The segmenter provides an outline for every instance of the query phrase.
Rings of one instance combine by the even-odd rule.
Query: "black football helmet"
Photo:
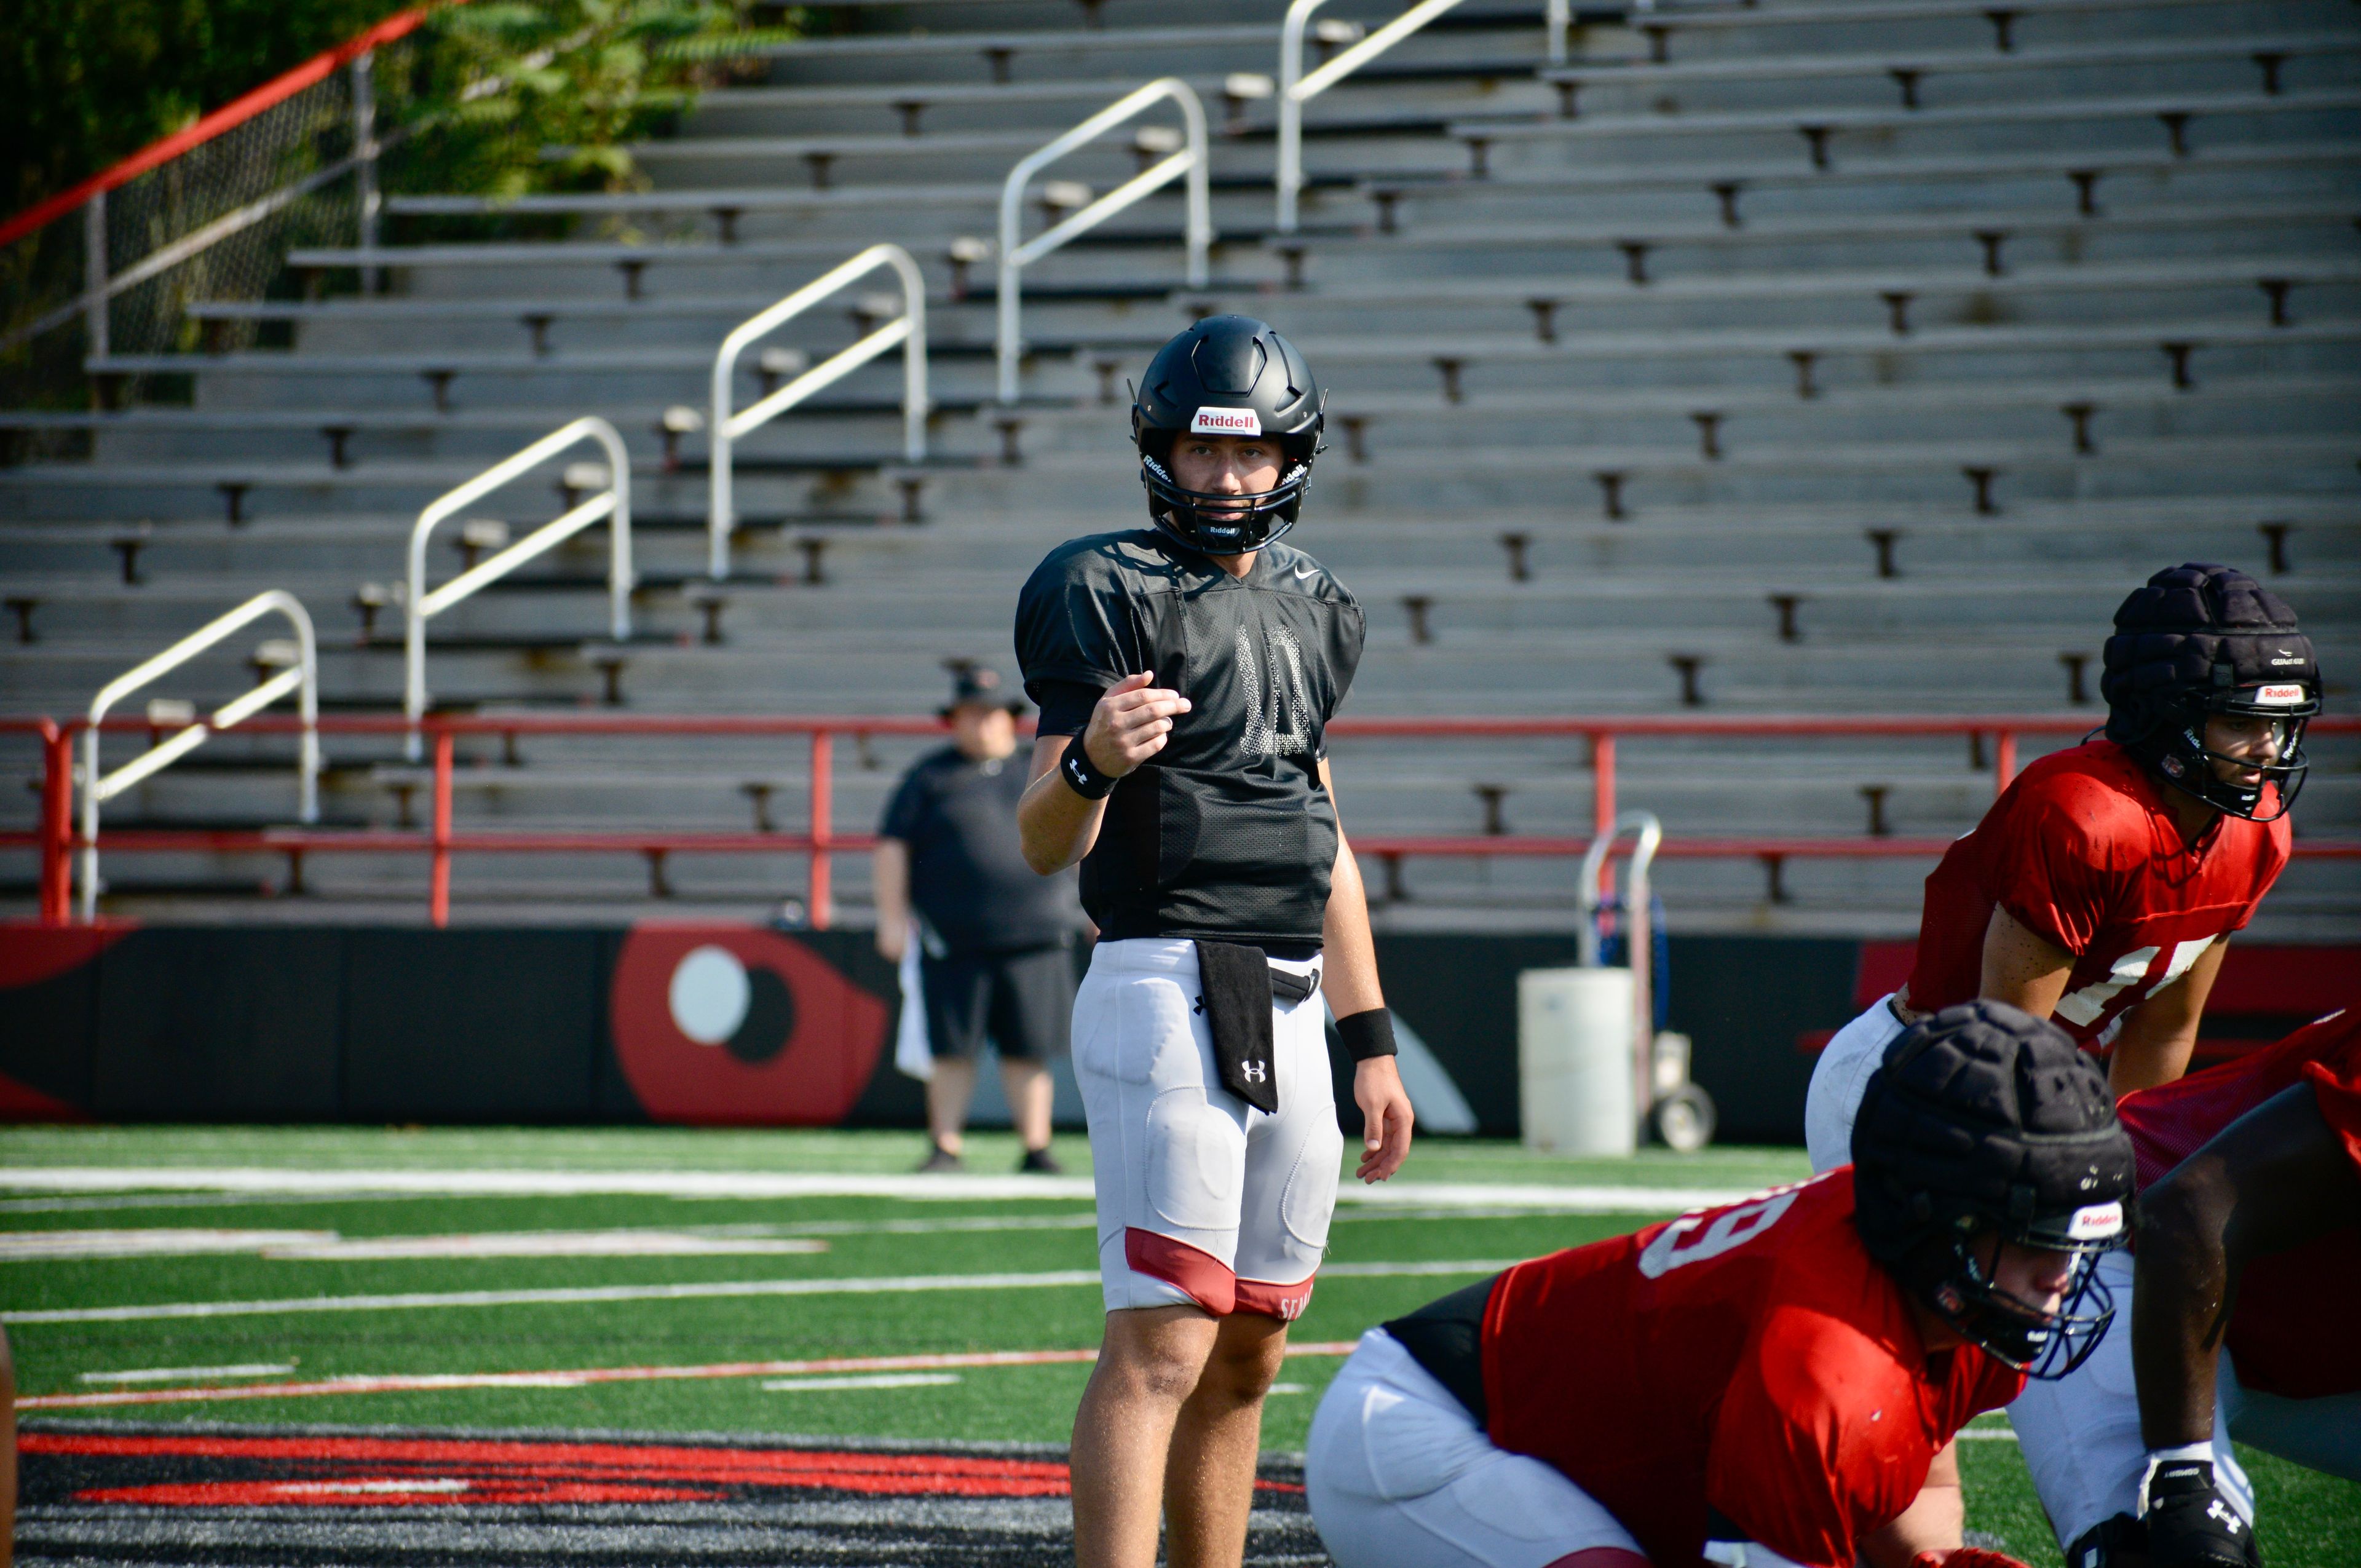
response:
[[[2095,1349],[2115,1314],[2111,1294],[2094,1271],[2099,1255],[2123,1245],[2135,1184],[2134,1146],[2117,1120],[2104,1073],[2062,1030],[2002,1002],[1979,1000],[1943,1009],[1897,1036],[1869,1080],[1851,1133],[1856,1224],[1870,1253],[1966,1340],[2037,1379],[2063,1378]],[[2053,1310],[2000,1290],[1976,1247],[1988,1235],[2023,1247],[2070,1254],[2072,1266],[2062,1298]]]
[[[1131,419],[1151,517],[1159,529],[1191,549],[1212,556],[1253,551],[1282,536],[1296,523],[1324,422],[1324,397],[1300,353],[1269,324],[1241,315],[1220,315],[1199,320],[1157,351],[1135,393]],[[1234,496],[1189,491],[1177,483],[1169,466],[1176,437],[1189,433],[1259,436],[1274,440],[1283,458],[1280,480],[1271,490]]]
[[[2114,616],[2115,633],[2104,643],[2102,692],[2110,707],[2105,734],[2138,757],[2170,784],[2233,815],[2258,821],[2272,821],[2290,810],[2309,768],[2302,743],[2306,722],[2320,710],[2320,680],[2311,641],[2300,630],[2293,609],[2246,574],[2224,565],[2192,563],[2158,573],[2128,597]],[[2223,780],[2214,769],[2217,757],[2204,743],[2206,718],[2214,714],[2270,720],[2279,725],[2279,756],[2251,786]]]

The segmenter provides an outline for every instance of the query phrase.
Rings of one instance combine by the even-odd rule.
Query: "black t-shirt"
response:
[[[1148,529],[1076,539],[1050,552],[1021,594],[1015,640],[1027,690],[1044,708],[1043,733],[1079,731],[1096,694],[1141,670],[1191,700],[1161,752],[1115,788],[1097,844],[1082,864],[1082,900],[1106,939],[1148,937],[1202,938],[1290,948],[1320,942],[1338,834],[1333,807],[1316,775],[1327,722],[1347,692],[1362,651],[1366,626],[1357,601],[1312,556],[1282,542],[1265,547],[1243,581]]]
[[[909,770],[889,802],[879,832],[908,845],[912,902],[927,925],[952,955],[1019,950],[1068,941],[1082,924],[1072,876],[1039,876],[1023,861],[1016,821],[1016,806],[1027,781],[1023,751],[990,762],[968,759],[952,745],[926,755]]]

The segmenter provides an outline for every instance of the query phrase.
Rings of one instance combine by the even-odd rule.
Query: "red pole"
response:
[[[438,730],[434,737],[430,899],[430,923],[436,928],[447,927],[449,915],[451,840],[453,834],[453,795],[454,736],[449,730]]]
[[[40,920],[44,926],[64,926],[70,923],[72,833],[72,732],[44,720],[41,731],[45,762],[41,820]]]
[[[1609,731],[1593,731],[1592,736],[1594,779],[1594,838],[1612,838],[1618,813],[1617,786],[1617,738]],[[1614,874],[1611,858],[1601,862],[1599,894],[1611,893]]]
[[[1995,751],[1995,796],[2005,791],[2017,771],[2016,737],[2013,732],[2004,731],[1997,734]]]
[[[812,735],[809,834],[813,847],[808,886],[809,919],[812,929],[828,930],[832,924],[832,864],[829,846],[831,835],[832,796],[832,735],[817,729]]]

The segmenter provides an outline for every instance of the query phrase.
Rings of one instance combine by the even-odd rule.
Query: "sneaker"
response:
[[[1018,1168],[1019,1172],[1048,1175],[1062,1175],[1065,1168],[1055,1158],[1048,1148],[1044,1148],[1026,1151]]]
[[[965,1168],[962,1157],[939,1145],[935,1145],[926,1160],[917,1168],[919,1173],[940,1173],[960,1171]]]

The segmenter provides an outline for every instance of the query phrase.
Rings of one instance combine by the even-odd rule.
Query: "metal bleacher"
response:
[[[1290,334],[1329,387],[1330,434],[1299,537],[1363,598],[1371,631],[1350,715],[2090,713],[2108,615],[2148,572],[2191,558],[2244,565],[2295,603],[2319,645],[2334,711],[2351,712],[2361,637],[2361,16],[2343,0],[1771,0],[1579,13],[1565,65],[1548,62],[1541,0],[1469,0],[1306,105],[1301,226],[1275,229],[1273,106],[1236,75],[1276,71],[1280,0],[1206,0],[1182,27],[1149,0],[846,0],[809,7],[827,35],[768,47],[766,81],[706,92],[672,137],[635,149],[650,189],[617,197],[389,192],[385,244],[293,249],[273,297],[198,302],[199,350],[93,360],[99,384],[187,376],[193,399],[94,412],[0,411],[0,429],[89,432],[89,457],[0,467],[0,560],[21,636],[0,655],[0,711],[72,714],[126,664],[262,587],[292,589],[317,619],[323,711],[400,711],[401,549],[421,506],[548,429],[595,413],[629,442],[639,582],[631,639],[609,639],[597,529],[439,618],[431,637],[438,702],[482,713],[605,707],[659,713],[916,713],[938,701],[946,658],[1009,664],[1016,589],[1059,539],[1145,521],[1121,390],[1156,345],[1198,313],[1250,312]],[[706,437],[664,412],[702,403],[716,345],[734,324],[863,247],[890,240],[926,269],[933,414],[927,460],[906,460],[891,356],[739,442],[733,573],[705,582]],[[1620,800],[1658,812],[1670,834],[1954,835],[1973,824],[1993,783],[1955,741],[1806,739],[1626,743]],[[1027,269],[1022,400],[994,400],[992,231],[1003,178],[1019,157],[1151,77],[1187,78],[1213,118],[1212,279],[1184,284],[1178,184]],[[804,753],[776,740],[463,741],[456,797],[461,825],[744,828],[800,812]],[[1579,742],[1342,740],[1339,798],[1355,833],[1581,834],[1592,806]],[[463,860],[457,905],[470,919],[758,913],[801,883],[789,857],[675,859],[661,900],[629,856]],[[415,857],[336,856],[280,898],[274,861],[193,853],[112,860],[106,908],[152,918],[412,918],[423,873]],[[1675,929],[1908,931],[1923,863],[1847,860],[1788,867],[1777,903],[1744,860],[1658,863]],[[1412,861],[1380,925],[1551,929],[1575,918],[1568,861]],[[288,739],[229,736],[110,806],[109,826],[285,822]],[[423,775],[394,738],[331,736],[320,791],[327,825],[413,825]],[[2361,867],[2298,858],[2257,929],[2296,938],[2361,931]],[[2361,832],[2361,742],[2322,737],[2298,834]],[[840,760],[838,820],[864,828],[920,740],[879,738]],[[776,340],[817,360],[873,327],[878,304],[857,293],[798,320]],[[1101,193],[1144,169],[1161,143],[1124,134],[1077,153],[1056,171]],[[477,510],[522,531],[562,509],[555,472]],[[255,676],[226,643],[195,696],[234,695]],[[446,576],[494,535],[453,529],[433,565]],[[1397,5],[1339,0],[1320,16],[1378,26]],[[848,859],[839,892],[861,920],[866,869]],[[5,902],[30,905],[29,859],[13,857]],[[0,826],[29,826],[33,795],[10,792]]]

